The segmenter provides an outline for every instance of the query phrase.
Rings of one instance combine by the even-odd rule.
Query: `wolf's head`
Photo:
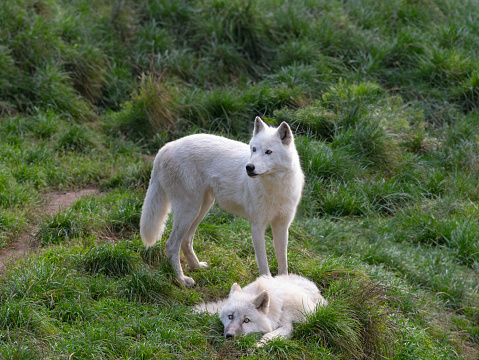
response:
[[[250,142],[250,148],[251,156],[249,161],[246,165],[246,171],[249,177],[254,177],[266,175],[278,175],[287,173],[295,170],[293,164],[295,161],[299,162],[294,144],[293,134],[288,124],[284,122],[277,128],[270,127],[263,122],[260,117],[256,117],[255,122],[253,136]]]
[[[255,296],[245,293],[236,282],[232,287],[227,301],[220,314],[220,318],[224,326],[224,337],[227,338],[242,334],[246,334],[258,332],[263,334],[272,331],[272,326],[268,316],[270,301],[270,296],[268,292],[264,290]]]

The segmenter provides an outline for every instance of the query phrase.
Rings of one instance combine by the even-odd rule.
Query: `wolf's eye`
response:
[[[232,320],[234,316],[232,315],[228,315],[228,319]]]
[[[248,323],[251,321],[247,318],[245,318],[244,321],[244,323]]]
[[[252,150],[254,152],[256,152],[256,147],[253,147]]]
[[[264,153],[268,155],[272,154],[272,151],[271,150],[268,150]]]

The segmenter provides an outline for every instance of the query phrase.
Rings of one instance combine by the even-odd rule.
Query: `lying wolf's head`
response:
[[[264,290],[255,296],[245,293],[236,282],[232,287],[227,301],[220,314],[221,320],[224,326],[224,337],[227,338],[242,334],[246,334],[258,332],[265,333],[272,331],[272,326],[268,316],[270,301],[270,296],[268,292]]]
[[[269,174],[276,174],[284,172],[288,172],[294,169],[293,162],[297,160],[297,153],[294,144],[292,132],[288,124],[284,122],[277,128],[270,127],[263,122],[260,117],[256,117],[253,136],[250,142],[250,146],[251,156],[249,161],[246,165],[246,172],[250,177],[254,177]]]

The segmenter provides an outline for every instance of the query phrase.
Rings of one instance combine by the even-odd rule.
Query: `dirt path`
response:
[[[15,259],[24,255],[36,251],[33,242],[35,235],[39,230],[39,225],[33,225],[26,233],[19,235],[17,239],[10,243],[8,248],[0,250],[0,274],[3,270],[4,266],[7,261]],[[40,210],[44,216],[51,216],[60,210],[60,208],[67,208],[74,202],[83,196],[95,194],[99,194],[99,190],[94,188],[88,188],[76,191],[66,191],[58,192],[46,195],[46,203]]]

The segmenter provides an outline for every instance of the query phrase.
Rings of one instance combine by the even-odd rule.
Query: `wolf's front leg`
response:
[[[280,327],[279,328],[267,333],[263,335],[262,339],[256,344],[259,348],[260,347],[264,345],[270,340],[277,337],[285,338],[289,338],[292,332],[292,323],[291,323]]]
[[[280,218],[276,218],[271,222],[271,226],[273,237],[274,247],[278,265],[278,275],[287,275],[288,273],[287,253],[288,239],[288,230],[290,223],[289,219]]]
[[[252,240],[255,252],[257,263],[259,270],[259,275],[261,276],[265,275],[266,276],[271,276],[270,272],[267,258],[265,245],[265,241],[264,237],[266,229],[266,225],[259,224],[255,224],[252,222],[251,224]]]

